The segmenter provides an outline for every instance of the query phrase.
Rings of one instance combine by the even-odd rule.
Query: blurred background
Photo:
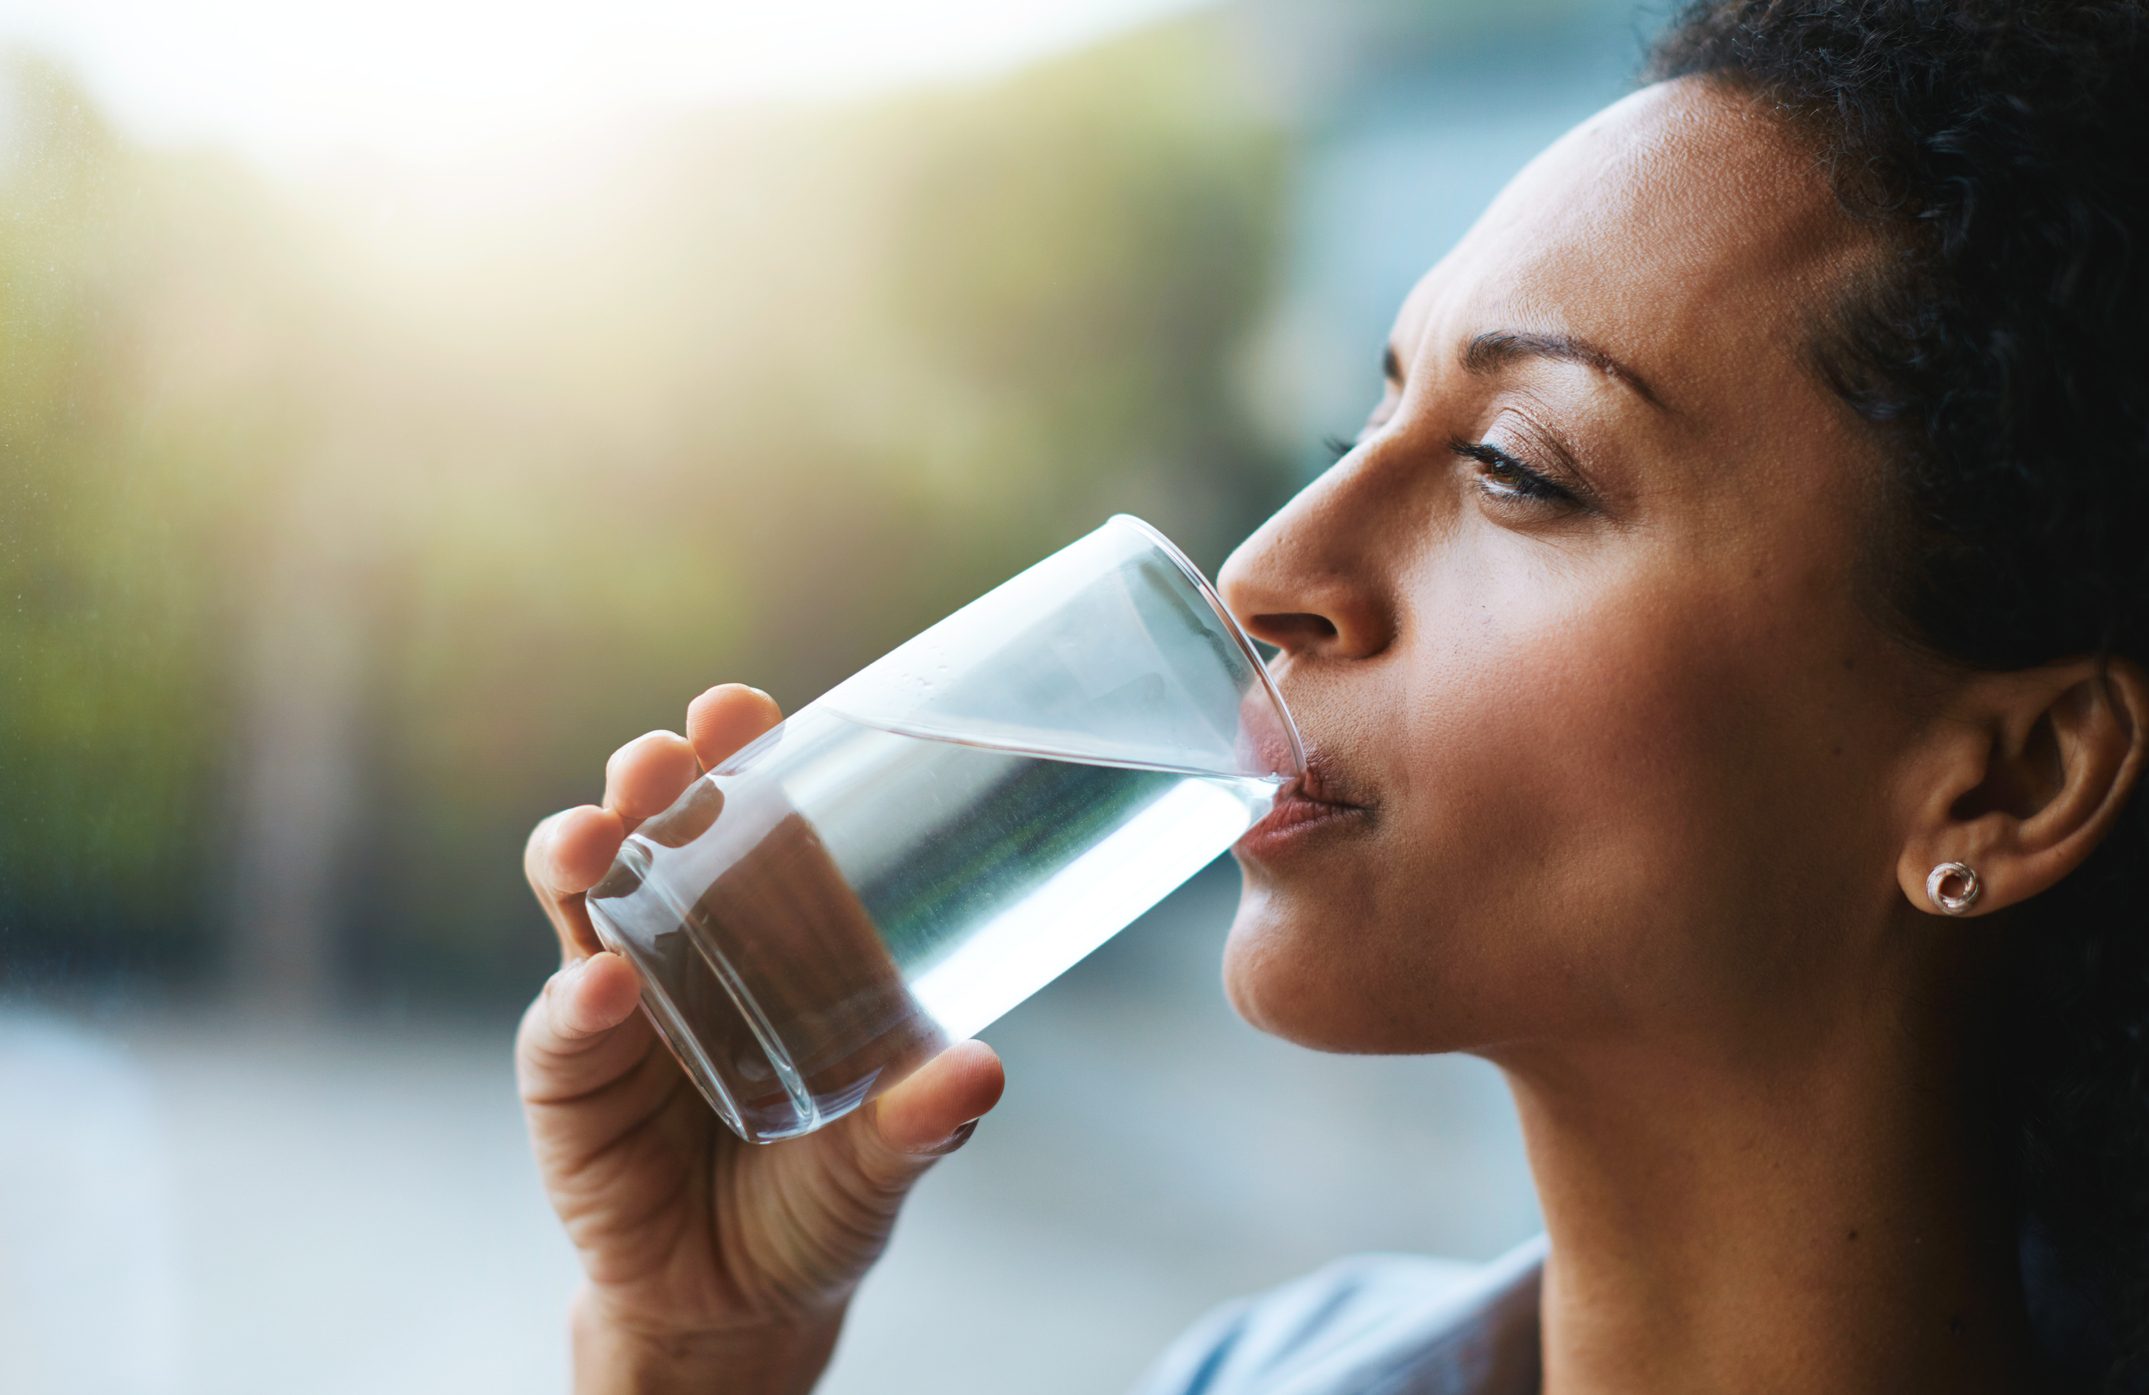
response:
[[[1198,6],[1166,0],[527,4],[466,0],[281,7],[262,0],[12,0],[0,13],[0,1388],[14,1393],[566,1390],[564,1305],[577,1273],[527,1160],[509,1060],[514,1021],[557,957],[520,877],[522,840],[545,812],[599,796],[604,756],[718,680],[757,683],[789,708],[1116,510],[1151,519],[1209,569],[1321,467],[1320,435],[1352,432],[1377,393],[1377,351],[1400,297],[1535,149],[1627,87],[1654,17],[1618,0],[1335,0]],[[1538,1221],[1504,1090],[1478,1062],[1323,1058],[1259,1036],[1229,1013],[1216,974],[1237,878],[1228,858],[993,1030],[1012,1088],[972,1145],[928,1180],[859,1301],[826,1391],[1113,1392],[1205,1307],[1358,1249],[1491,1257]]]

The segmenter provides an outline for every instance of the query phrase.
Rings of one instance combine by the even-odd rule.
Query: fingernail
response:
[[[912,1157],[922,1159],[937,1159],[961,1148],[975,1132],[978,1120],[971,1120],[959,1126],[941,1141],[932,1145],[907,1151]]]

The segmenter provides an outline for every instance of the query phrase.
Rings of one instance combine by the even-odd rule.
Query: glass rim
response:
[[[1135,515],[1122,512],[1110,516],[1107,524],[1126,524],[1137,530],[1160,552],[1175,564],[1214,611],[1256,674],[1274,710],[1280,717],[1295,768],[1294,778],[1303,778],[1306,770],[1305,750],[1294,717],[1249,635],[1232,615],[1215,588],[1197,565],[1168,537],[1153,525]]]

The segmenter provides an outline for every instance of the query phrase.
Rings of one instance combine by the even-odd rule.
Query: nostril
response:
[[[1255,637],[1286,651],[1334,640],[1340,634],[1334,623],[1320,614],[1305,612],[1259,614],[1247,628]]]

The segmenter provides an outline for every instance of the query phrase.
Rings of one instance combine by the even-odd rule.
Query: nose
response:
[[[1366,658],[1383,651],[1394,639],[1394,608],[1377,569],[1375,529],[1354,516],[1350,471],[1352,462],[1346,459],[1311,484],[1235,550],[1218,573],[1219,594],[1248,633],[1279,648],[1294,660]]]

